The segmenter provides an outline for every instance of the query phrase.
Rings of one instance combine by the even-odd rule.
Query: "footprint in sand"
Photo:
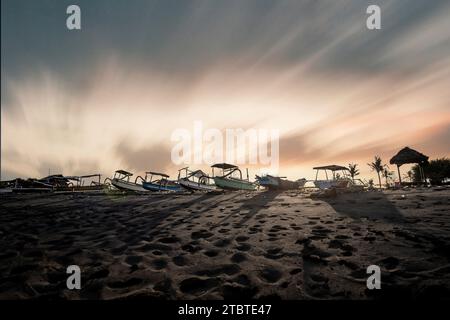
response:
[[[152,267],[156,270],[160,270],[166,267],[167,265],[167,261],[164,259],[156,259],[152,261]]]
[[[165,279],[160,281],[154,285],[153,289],[157,291],[165,293],[169,293],[173,290],[172,287],[172,281],[168,278]]]
[[[186,244],[181,247],[182,250],[192,253],[194,253],[202,249],[200,248],[202,247],[196,246],[195,246],[192,244]]]
[[[91,274],[88,278],[89,280],[93,279],[97,279],[106,278],[109,274],[109,270],[105,268],[104,269],[100,269]]]
[[[257,287],[252,286],[254,287],[235,285],[227,285],[229,284],[222,286],[222,295],[224,299],[229,300],[237,300],[250,299],[254,297],[257,293],[259,291]]]
[[[330,280],[326,277],[322,275],[318,274],[311,274],[310,277],[314,282],[321,283],[328,283],[329,281]]]
[[[143,281],[143,279],[139,278],[129,278],[129,279],[122,281],[117,281],[109,283],[108,286],[109,287],[113,289],[121,289],[130,287],[138,285],[142,283]]]
[[[203,238],[206,239],[214,235],[210,232],[206,230],[199,230],[201,231],[196,231],[191,233],[191,238],[195,240]]]
[[[387,270],[392,270],[396,268],[399,264],[400,261],[397,258],[393,257],[388,257],[379,261]]]
[[[264,255],[264,257],[268,258],[269,259],[276,260],[281,258],[285,255],[282,251],[282,248],[271,248],[273,249],[268,249]]]
[[[158,242],[164,243],[166,244],[170,244],[175,243],[180,241],[181,240],[177,237],[175,236],[171,236],[169,237],[165,237],[158,240]]]
[[[17,266],[11,269],[11,274],[15,274],[13,275],[25,273],[36,269],[38,268],[38,265],[36,264],[22,264],[24,265]]]
[[[338,264],[345,266],[352,270],[356,270],[360,267],[358,265],[350,261],[342,259],[343,260],[338,260]]]
[[[203,270],[198,270],[200,271],[195,272],[195,275],[200,276],[204,276],[213,277],[218,276],[224,274],[229,275],[233,275],[239,273],[241,269],[238,264],[226,264],[215,268]]]
[[[219,280],[214,278],[202,279],[196,277],[192,277],[184,280],[180,282],[179,286],[180,290],[184,293],[194,294],[198,294],[203,293],[219,285]]]
[[[289,273],[292,275],[295,275],[301,272],[302,272],[302,268],[296,268],[292,269]]]
[[[156,250],[164,252],[173,250],[172,249],[172,247],[164,244],[154,243],[148,243],[150,244],[146,244],[136,249],[137,250],[141,252],[144,252]]]
[[[212,244],[216,247],[222,248],[228,246],[231,242],[231,240],[229,239],[220,239],[218,240],[217,240]]]
[[[238,253],[233,254],[230,259],[232,262],[236,263],[240,263],[246,260],[247,260],[247,258],[246,254],[238,252]]]
[[[241,274],[237,276],[233,279],[234,282],[244,286],[249,286],[251,282],[247,275],[243,275],[245,274]]]
[[[236,247],[237,250],[242,251],[247,251],[251,249],[251,246],[249,244],[245,243],[242,243]]]
[[[263,269],[259,272],[259,277],[263,280],[270,283],[274,283],[280,280],[282,276],[282,273],[278,270],[274,268],[268,267]]]
[[[125,260],[126,263],[130,265],[134,265],[139,263],[143,260],[142,256],[134,255],[129,255],[131,256],[127,256],[127,258]]]
[[[262,231],[262,229],[258,227],[253,227],[255,226],[251,227],[250,226],[248,233],[250,234],[254,234]]]
[[[250,238],[247,236],[238,236],[237,238],[236,236],[236,241],[239,242],[244,242],[248,240]]]
[[[180,266],[185,266],[187,263],[188,262],[186,258],[182,255],[178,255],[178,256],[173,257],[172,261],[173,261],[175,265]]]
[[[220,253],[216,250],[206,250],[208,251],[204,251],[203,254],[209,257],[214,257],[218,255]]]
[[[366,279],[368,275],[367,274],[366,270],[362,268],[355,270],[350,273],[350,277],[357,280]]]
[[[338,249],[342,248],[343,244],[344,245],[343,241],[338,240],[334,239],[336,240],[331,240],[328,245],[328,247],[334,249]]]
[[[57,270],[47,273],[47,279],[50,284],[56,284],[66,280],[66,275],[65,270]]]

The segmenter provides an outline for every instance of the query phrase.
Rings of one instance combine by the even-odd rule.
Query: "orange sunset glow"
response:
[[[31,31],[26,12],[13,2],[2,3],[2,21],[8,21],[10,27],[2,30],[1,179],[44,176],[51,172],[71,175],[98,172],[107,176],[119,168],[139,173],[149,170],[161,170],[175,176],[178,167],[170,160],[171,134],[177,128],[191,129],[195,120],[202,121],[206,128],[257,128],[280,130],[280,174],[293,178],[313,178],[313,166],[333,163],[345,165],[351,162],[359,164],[362,178],[374,177],[366,164],[379,154],[386,163],[401,147],[410,146],[427,154],[431,159],[450,155],[450,70],[449,21],[443,9],[420,13],[410,23],[399,6],[386,0],[382,6],[389,12],[382,30],[373,32],[365,29],[364,19],[359,18],[364,7],[354,3],[344,12],[341,7],[327,4],[327,11],[322,11],[319,3],[315,6],[298,1],[278,2],[270,8],[251,0],[241,9],[233,1],[221,4],[219,10],[207,1],[188,1],[183,6],[173,7],[160,3],[169,21],[162,22],[151,6],[138,10],[148,17],[139,23],[126,23],[136,9],[114,14],[108,11],[93,25],[87,13],[84,27],[76,35],[66,31],[45,33],[55,22],[40,18],[46,8],[40,8],[33,23],[39,26]],[[12,25],[21,32],[18,40],[10,35]],[[409,23],[407,29],[396,24],[400,18]],[[85,4],[96,10],[99,4]],[[257,166],[252,166],[253,173],[258,173]]]

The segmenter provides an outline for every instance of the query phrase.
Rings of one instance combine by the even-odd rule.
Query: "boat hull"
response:
[[[215,185],[209,184],[203,184],[187,180],[182,179],[178,181],[180,185],[188,190],[193,191],[213,191],[217,190],[217,187]]]
[[[251,191],[256,189],[256,186],[252,183],[246,180],[234,179],[219,177],[214,177],[214,181],[217,187],[227,190],[249,190]]]
[[[301,179],[296,181],[292,181],[284,179],[278,177],[268,176],[264,176],[262,177],[258,177],[259,184],[264,187],[270,190],[293,190],[304,187],[305,183],[306,183],[306,179]]]
[[[150,182],[143,182],[143,188],[149,191],[163,191],[178,192],[183,191],[183,189],[180,185],[174,184],[166,184],[168,185],[162,184],[158,184]]]
[[[85,186],[61,187],[57,187],[55,191],[62,192],[90,192],[103,191],[106,187],[106,185],[94,185],[90,186]]]
[[[315,186],[320,189],[340,188],[345,188],[349,186],[349,181],[347,180],[317,180],[315,181],[314,182]]]
[[[51,192],[54,190],[51,188],[41,188],[35,187],[37,188],[29,187],[19,188],[21,187],[17,188],[12,188],[11,191],[15,193],[38,193]]]
[[[125,181],[117,179],[112,179],[111,182],[112,185],[117,188],[124,191],[139,192],[148,192],[148,190],[144,189],[142,185]]]
[[[282,179],[278,177],[266,176],[259,178],[259,181],[260,185],[270,190],[291,190],[296,189],[300,187],[300,184],[297,182]]]

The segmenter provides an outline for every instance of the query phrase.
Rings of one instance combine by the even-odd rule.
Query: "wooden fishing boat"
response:
[[[18,178],[8,182],[8,186],[6,190],[9,193],[8,189],[12,190],[9,192],[21,193],[33,193],[52,192],[54,189],[54,185],[47,178],[39,179],[32,178],[24,179]]]
[[[307,180],[305,179],[300,179],[295,181],[287,180],[286,177],[279,177],[270,175],[258,176],[257,174],[256,179],[260,186],[262,186],[270,190],[290,190],[297,189],[303,187]]]
[[[92,175],[74,176],[65,176],[64,178],[68,180],[67,185],[62,186],[58,186],[54,189],[57,191],[80,192],[91,192],[100,191],[104,189],[106,185],[101,182],[101,174],[90,174]]]
[[[316,179],[314,180],[314,184],[317,188],[321,189],[340,188],[347,188],[351,185],[352,181],[349,174],[349,169],[343,166],[335,165],[328,165],[326,166],[315,167],[312,169],[316,170]],[[319,180],[319,172],[324,172],[325,174],[326,180]],[[332,172],[332,175],[329,179],[328,172]]]
[[[249,181],[248,174],[248,168],[247,171],[247,178],[246,180],[242,178],[242,173],[240,169],[236,166],[231,164],[223,163],[215,164],[212,166],[213,170],[213,178],[216,186],[223,189],[228,190],[251,190],[251,191],[256,189],[256,185]],[[222,174],[219,176],[214,176],[214,168],[222,169]]]
[[[218,189],[213,182],[213,178],[210,177],[205,173],[202,170],[190,171],[188,167],[186,167],[179,170],[178,177],[178,182],[181,186],[190,191],[214,191]]]
[[[134,174],[123,170],[117,170],[114,175],[112,179],[107,178],[105,181],[109,180],[112,185],[116,188],[123,191],[134,192],[148,192],[148,190],[144,189],[142,185],[136,182],[137,178],[136,179],[134,183],[129,181],[131,176]]]
[[[184,190],[181,185],[174,181],[168,179],[169,175],[163,173],[153,172],[146,172],[145,178],[139,177],[142,181],[142,185],[144,189],[151,191],[160,191],[179,192]],[[148,175],[150,177],[148,180]]]

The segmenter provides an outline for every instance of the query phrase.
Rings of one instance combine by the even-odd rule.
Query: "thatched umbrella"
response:
[[[429,157],[419,152],[408,147],[405,147],[398,152],[395,156],[390,159],[390,164],[394,164],[397,165],[399,180],[401,184],[400,166],[404,164],[418,164],[420,171],[422,180],[424,177],[422,167],[422,165],[428,162]]]

